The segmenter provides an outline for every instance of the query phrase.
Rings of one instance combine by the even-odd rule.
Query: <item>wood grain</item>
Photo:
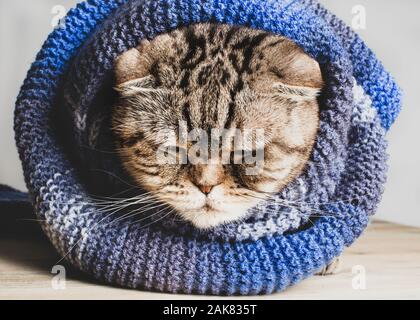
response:
[[[284,292],[262,297],[255,297],[255,299],[420,299],[420,229],[407,227],[381,222],[374,222],[360,239],[350,248],[346,250],[343,258],[341,271],[335,275],[322,277],[318,276],[306,280]],[[1,233],[0,238],[0,299],[173,299],[204,299],[199,296],[174,295],[144,292],[110,287],[93,281],[89,277],[67,267],[67,275],[66,288],[62,290],[53,289],[51,269],[59,259],[49,242],[42,235],[36,226],[32,231],[19,235],[15,232]],[[358,276],[357,271],[364,269],[366,273],[366,289],[353,289],[354,278]],[[211,299],[223,299],[219,297],[207,297]]]

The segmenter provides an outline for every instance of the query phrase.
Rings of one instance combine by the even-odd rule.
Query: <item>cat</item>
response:
[[[140,186],[158,199],[174,208],[178,215],[200,229],[210,229],[222,224],[246,218],[248,210],[273,194],[279,192],[304,170],[312,152],[319,127],[319,107],[317,98],[324,84],[319,64],[288,38],[255,29],[219,24],[200,23],[159,35],[152,40],[143,40],[137,47],[123,53],[116,59],[115,68],[116,89],[120,96],[112,111],[112,129],[116,138],[118,151],[125,170]],[[249,130],[250,134],[237,144],[228,139],[217,140],[218,156],[227,154],[230,161],[223,162],[215,157],[201,161],[181,161],[165,162],[159,148],[165,144],[172,160],[185,160],[194,146],[191,141],[184,141],[182,132],[199,132],[205,141],[212,135],[215,128],[217,132],[223,132],[223,138],[236,137],[238,132]],[[263,157],[254,163],[245,162],[246,155],[253,160],[258,153]],[[258,140],[256,131],[264,133]]]

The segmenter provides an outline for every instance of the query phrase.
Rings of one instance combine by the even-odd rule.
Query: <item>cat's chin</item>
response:
[[[241,214],[239,214],[235,217],[231,217],[227,218],[227,213],[214,211],[203,211],[205,212],[199,213],[192,219],[189,221],[198,229],[205,230],[209,230],[221,225],[231,222],[239,220],[245,216],[245,212]]]
[[[209,207],[204,207],[197,210],[193,210],[181,213],[180,214],[183,218],[191,223],[198,229],[205,230],[209,230],[221,225],[240,220],[246,218],[248,208],[241,206],[236,207],[232,206],[229,211],[217,209]]]

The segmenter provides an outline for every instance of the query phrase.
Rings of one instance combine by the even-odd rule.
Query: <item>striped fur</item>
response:
[[[289,39],[261,31],[240,27],[215,24],[197,24],[158,36],[154,40],[141,42],[139,46],[126,52],[117,59],[115,70],[117,82],[116,87],[121,97],[113,112],[113,129],[119,141],[119,152],[126,170],[140,185],[177,210],[178,214],[199,228],[208,228],[245,217],[247,210],[269,195],[282,189],[302,172],[311,154],[319,123],[317,96],[323,84],[319,65]],[[264,160],[261,170],[256,174],[247,174],[246,169],[253,165],[244,163],[223,163],[161,165],[156,156],[158,147],[167,140],[159,133],[167,130],[179,132],[180,123],[185,123],[188,132],[197,128],[210,133],[212,129],[225,129],[227,133],[236,130],[264,130],[263,154]],[[173,147],[177,157],[181,151],[188,153],[191,143],[181,148],[179,134]],[[225,151],[232,153],[233,157],[248,150],[236,150],[235,146],[229,145]]]

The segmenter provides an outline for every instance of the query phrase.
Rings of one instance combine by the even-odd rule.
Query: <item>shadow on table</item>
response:
[[[88,282],[98,283],[91,278],[73,267],[68,263],[61,259],[61,258],[51,243],[44,233],[35,215],[30,204],[26,202],[16,203],[1,203],[0,208],[0,262],[16,266],[17,270],[22,269],[26,271],[35,272],[53,276],[51,272],[53,267],[58,264],[65,266],[67,278],[73,280],[80,280]]]

